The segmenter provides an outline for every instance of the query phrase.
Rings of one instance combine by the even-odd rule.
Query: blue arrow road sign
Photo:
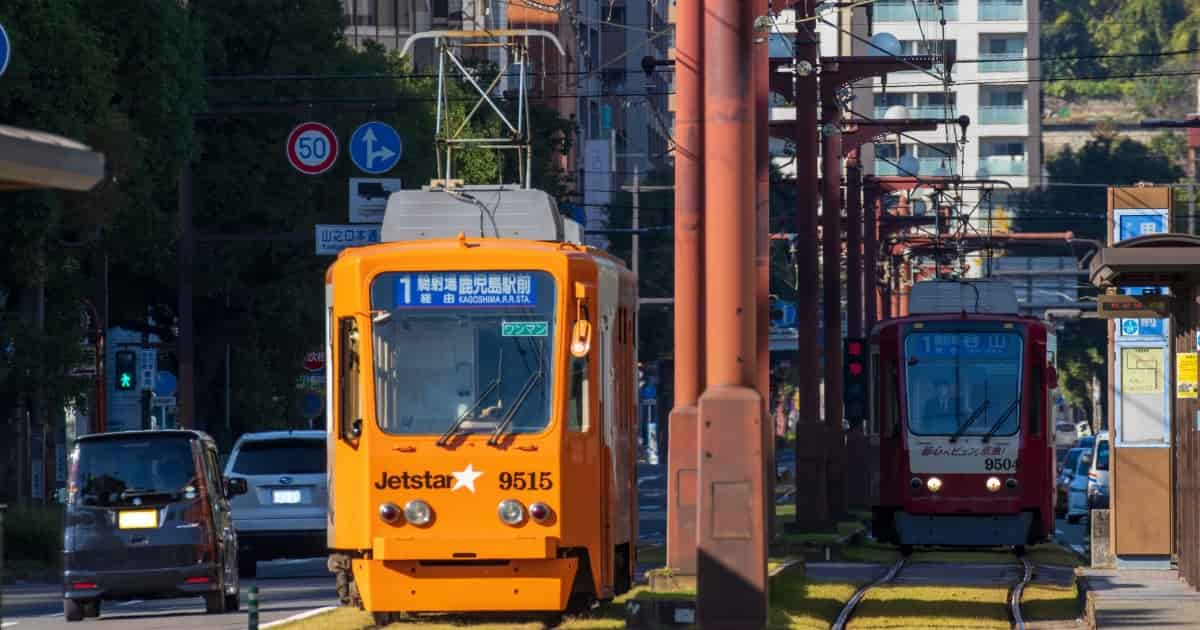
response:
[[[350,152],[353,163],[364,172],[371,174],[382,174],[393,168],[400,159],[402,152],[402,144],[399,134],[390,126],[381,122],[373,121],[361,125],[353,134],[350,141]]]
[[[0,75],[3,75],[9,63],[11,55],[11,43],[6,32],[3,27],[3,25],[0,25]]]
[[[175,394],[177,389],[177,381],[175,376],[171,373],[164,370],[157,371],[154,393],[158,396],[171,396]]]

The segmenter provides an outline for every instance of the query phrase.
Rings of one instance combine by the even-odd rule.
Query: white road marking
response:
[[[114,605],[121,606],[131,606],[143,603],[145,602],[142,600],[129,600],[131,601],[119,602]]]
[[[260,625],[259,628],[265,630],[265,629],[297,621],[325,613],[331,611],[336,610],[337,606],[327,606],[303,612],[286,618]]]
[[[0,623],[0,628],[8,628],[16,625],[20,622],[4,622]]]

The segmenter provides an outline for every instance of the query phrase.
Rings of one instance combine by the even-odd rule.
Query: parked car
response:
[[[1056,483],[1056,499],[1055,506],[1056,516],[1060,518],[1066,516],[1068,508],[1069,488],[1070,484],[1073,479],[1080,457],[1088,450],[1081,448],[1072,448],[1065,453]]]
[[[1108,431],[1102,431],[1097,436],[1094,447],[1091,466],[1088,473],[1089,483],[1087,491],[1089,509],[1107,509],[1109,505],[1109,473],[1110,443]]]
[[[1087,490],[1088,486],[1088,473],[1091,463],[1091,457],[1090,453],[1083,453],[1077,462],[1073,477],[1068,487],[1068,505],[1066,517],[1068,523],[1077,523],[1088,514]]]
[[[1060,420],[1055,425],[1055,446],[1058,448],[1068,448],[1072,447],[1078,438],[1077,428],[1074,422],[1066,420]]]
[[[326,556],[327,504],[326,444],[324,431],[303,430],[243,434],[236,443],[226,465],[226,474],[234,484],[244,484],[248,491],[233,500],[233,521],[239,544],[239,570],[243,578],[256,576],[257,562],[283,558],[308,558]]]
[[[71,454],[66,507],[63,558],[63,614],[68,622],[99,616],[101,601],[203,596],[208,614],[236,611],[239,605],[238,548],[230,511],[229,488],[220,475],[215,442],[203,432],[178,430],[109,432],[77,438]]]
[[[1075,448],[1084,448],[1090,452],[1093,450],[1096,437],[1093,435],[1086,435],[1078,439],[1075,445]]]

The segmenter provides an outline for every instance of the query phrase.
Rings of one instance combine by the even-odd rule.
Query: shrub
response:
[[[56,566],[60,562],[63,537],[63,510],[61,504],[53,503],[48,505],[34,504],[10,505],[3,517],[4,554],[6,562],[19,561],[47,566]]]

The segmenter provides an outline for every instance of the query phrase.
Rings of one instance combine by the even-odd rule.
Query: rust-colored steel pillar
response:
[[[862,238],[863,231],[862,210],[862,170],[859,149],[849,151],[846,161],[846,196],[847,302],[848,336],[854,338],[861,338],[863,331],[863,265]]]
[[[757,365],[755,338],[755,203],[756,199],[755,146],[754,83],[754,3],[736,0],[704,0],[704,43],[705,231],[705,320],[706,388],[699,401],[699,464],[697,578],[697,623],[704,628],[762,628],[767,624],[766,512],[762,440],[763,403],[756,389]]]
[[[835,103],[823,103],[821,143],[822,157],[822,260],[824,339],[823,361],[825,386],[824,393],[824,413],[827,453],[828,504],[831,516],[836,517],[846,512],[845,449],[843,429],[842,336],[841,317],[842,189],[842,150],[839,126],[841,114],[840,107]]]
[[[820,349],[818,344],[819,316],[819,252],[817,210],[818,190],[818,88],[816,70],[818,43],[813,20],[816,15],[816,0],[803,0],[796,8],[798,21],[795,45],[798,67],[795,81],[796,127],[797,206],[795,222],[796,238],[798,349],[797,357],[798,421],[796,429],[796,479],[805,481],[796,485],[796,526],[800,529],[819,529],[831,524],[827,494],[825,433],[821,418],[820,389]]]
[[[696,575],[696,523],[698,428],[698,399],[703,387],[703,346],[702,342],[704,257],[703,242],[704,183],[703,140],[703,8],[700,2],[684,2],[676,8],[676,152],[675,211],[674,378],[674,407],[669,415],[667,537],[667,566],[685,575]]]
[[[863,204],[864,212],[863,222],[864,234],[864,304],[865,330],[869,334],[877,321],[882,318],[882,314],[877,311],[879,302],[878,261],[878,226],[880,214],[881,199],[878,188],[874,186],[869,186],[864,189],[864,200]]]
[[[775,431],[770,409],[771,395],[769,333],[770,307],[769,303],[770,285],[770,167],[769,140],[770,61],[768,44],[759,44],[754,47],[754,74],[756,198],[755,265],[757,273],[756,298],[757,311],[756,326],[757,388],[763,403],[763,449],[764,499],[767,510],[767,530],[764,544],[768,547],[775,534],[775,504],[774,500],[775,478]],[[770,9],[769,0],[754,0],[754,16],[767,15]]]
[[[906,317],[909,313],[909,293],[912,281],[912,271],[909,258],[902,256],[899,263],[896,285],[896,295],[898,304],[896,317]],[[897,215],[902,216],[909,216],[911,212],[907,195],[901,195],[897,208]]]

